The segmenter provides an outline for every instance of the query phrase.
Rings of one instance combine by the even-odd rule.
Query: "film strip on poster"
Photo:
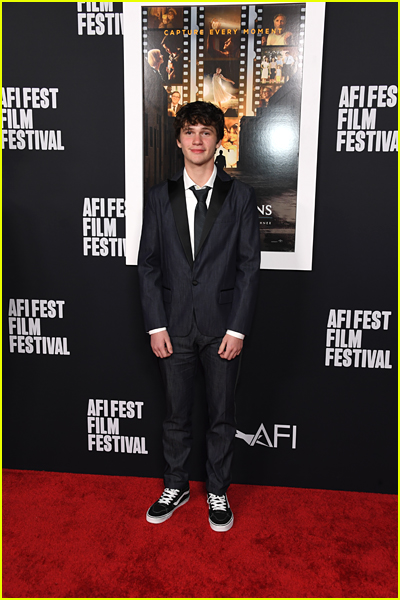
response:
[[[305,101],[307,80],[304,75],[305,49],[315,43],[315,27],[309,27],[308,13],[312,11],[311,3],[215,4],[176,4],[140,3],[140,38],[141,72],[136,69],[141,94],[143,105],[143,144],[141,156],[136,156],[142,165],[142,204],[150,187],[164,180],[182,168],[182,156],[176,145],[173,123],[177,111],[186,103],[196,101],[211,102],[223,110],[225,119],[224,136],[214,162],[232,176],[252,185],[256,191],[263,268],[311,269],[317,139],[314,133],[314,153],[309,155],[307,169],[313,172],[313,179],[305,190],[301,170],[301,130],[311,118],[316,128],[319,110],[307,118]],[[125,72],[140,48],[133,51],[126,39],[130,33],[129,25],[125,33]],[[314,79],[320,80],[320,62],[310,59]],[[323,18],[319,17],[318,38],[322,40]],[[127,157],[130,153],[130,135],[126,135]],[[126,93],[126,114],[130,113],[130,100]],[[302,250],[305,241],[308,248],[306,254]],[[127,238],[131,228],[127,221]],[[307,223],[304,219],[307,204]],[[140,212],[136,207],[136,219]]]

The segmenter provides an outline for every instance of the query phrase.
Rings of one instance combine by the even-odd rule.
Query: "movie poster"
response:
[[[140,3],[143,118],[143,204],[150,187],[173,175],[183,167],[182,155],[176,144],[173,123],[177,111],[186,103],[196,101],[212,102],[225,113],[225,128],[222,143],[215,156],[215,163],[232,177],[236,177],[254,187],[258,203],[260,240],[264,266],[275,268],[271,262],[266,265],[265,256],[294,255],[299,248],[299,161],[301,127],[304,110],[304,49],[315,35],[306,28],[310,3],[281,3],[247,4],[237,3],[218,5],[207,3],[203,5]],[[282,268],[312,268],[301,266],[297,256],[296,261],[282,262]],[[318,80],[318,60],[314,67]]]
[[[255,187],[259,214],[261,251],[293,252],[295,247],[299,132],[301,112],[302,67],[306,5],[300,4],[244,6],[239,5],[199,6],[193,12],[190,7],[164,6],[142,6],[143,35],[144,156],[145,195],[151,185],[158,183],[181,166],[179,154],[174,145],[173,119],[182,104],[196,100],[211,102],[222,109],[225,115],[224,137],[215,157],[215,162],[233,177],[237,177]],[[174,151],[163,152],[163,147],[171,145]]]

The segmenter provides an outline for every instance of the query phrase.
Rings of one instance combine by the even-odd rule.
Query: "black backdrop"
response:
[[[33,109],[33,129],[61,131],[63,150],[5,149],[3,153],[3,322],[4,342],[3,365],[3,465],[7,468],[162,477],[161,437],[163,394],[157,363],[150,350],[141,315],[136,267],[127,267],[123,256],[83,256],[82,225],[84,198],[124,198],[124,155],[123,42],[121,34],[78,35],[76,3],[3,3],[3,88],[57,88],[57,108]],[[396,330],[397,152],[336,152],[338,103],[342,86],[397,85],[397,3],[327,3],[323,64],[313,271],[262,271],[259,297],[252,335],[247,339],[237,394],[237,426],[241,436],[236,441],[234,481],[240,483],[395,493],[397,468]],[[391,351],[386,358],[392,369],[325,366],[326,331],[330,309],[391,311],[388,329],[362,331],[362,349]],[[90,398],[137,402],[134,416],[113,423],[132,451],[120,452],[89,449],[87,415]],[[43,341],[34,342],[29,354],[26,337],[11,353],[9,339],[30,322],[8,319],[17,316],[15,299],[27,299],[30,310],[35,299],[64,301],[62,318],[40,318],[40,336],[50,338],[59,352],[43,354]],[[195,443],[192,458],[192,479],[204,479],[204,424],[202,381],[200,375],[195,410]],[[396,130],[396,108],[378,108],[379,130]],[[117,219],[118,236],[123,237],[124,219]],[[122,3],[113,3],[113,13],[122,12]],[[291,436],[274,438],[274,432]]]

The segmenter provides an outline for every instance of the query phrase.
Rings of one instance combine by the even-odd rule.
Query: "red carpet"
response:
[[[328,597],[397,598],[397,496],[361,493],[231,485],[229,499],[235,515],[235,524],[228,533],[215,533],[208,525],[204,483],[191,483],[191,500],[161,525],[149,525],[144,518],[146,510],[162,491],[161,480],[136,478],[3,470],[3,597],[127,598],[132,597],[261,597],[324,598]]]

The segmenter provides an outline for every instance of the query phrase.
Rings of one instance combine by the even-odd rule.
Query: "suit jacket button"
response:
[[[197,280],[193,280],[192,283],[195,287],[198,283],[198,281]]]

